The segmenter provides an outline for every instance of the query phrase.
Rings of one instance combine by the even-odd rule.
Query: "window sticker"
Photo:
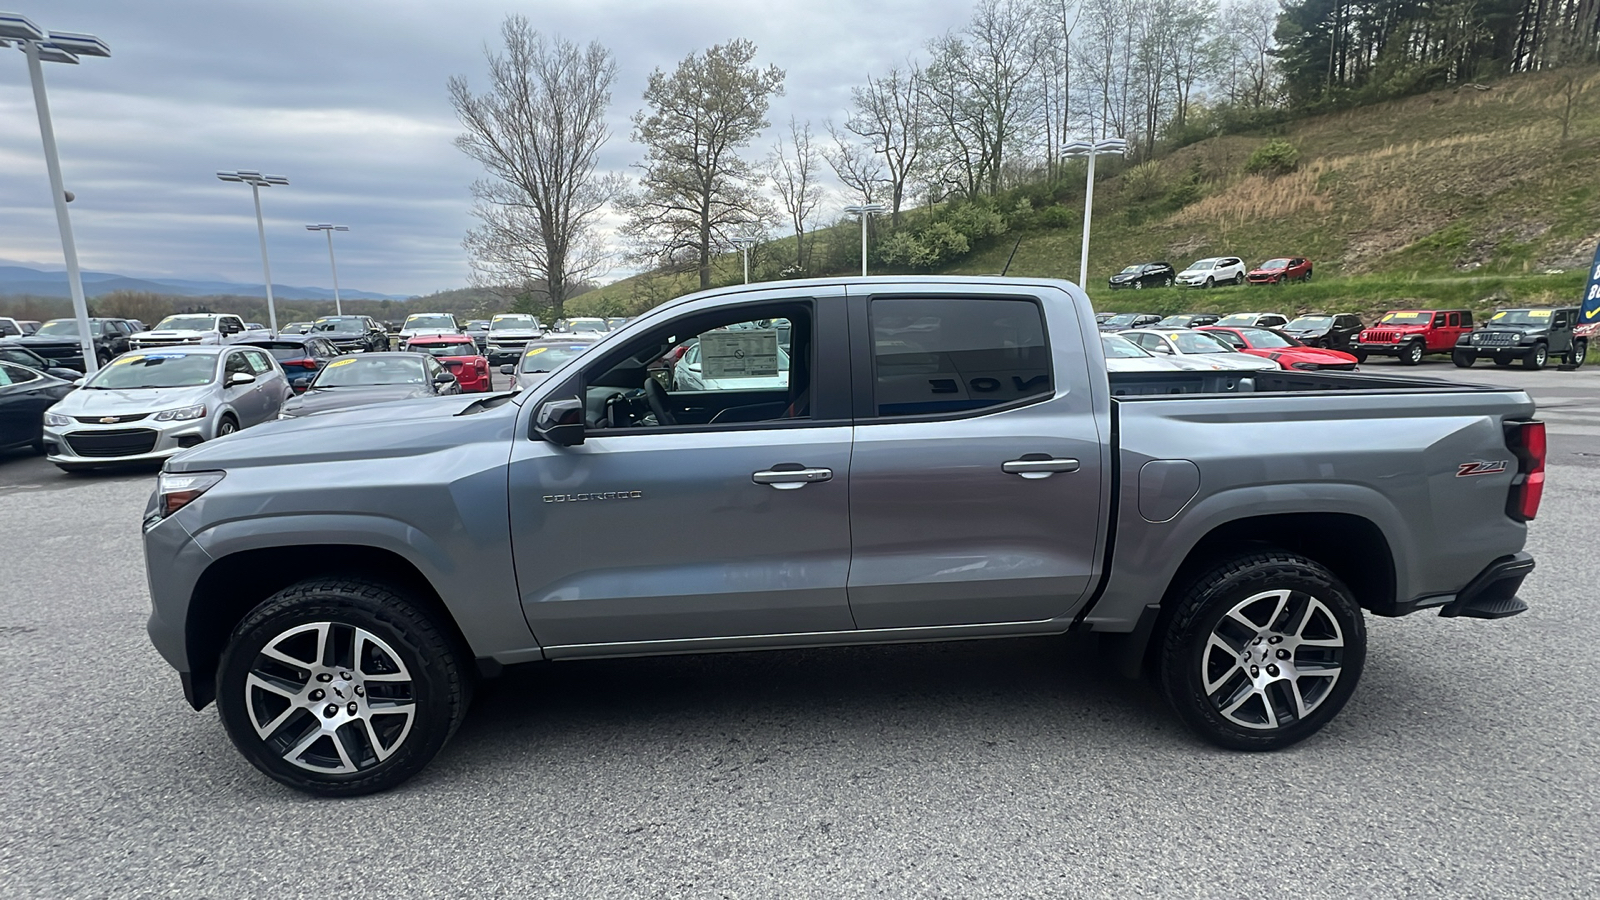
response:
[[[714,331],[699,336],[704,377],[715,379],[747,377],[771,377],[779,374],[778,359],[778,336],[775,330]]]

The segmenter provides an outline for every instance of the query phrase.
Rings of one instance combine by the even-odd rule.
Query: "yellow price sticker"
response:
[[[546,347],[537,347],[539,348],[534,348],[527,351],[526,356],[533,356],[545,352],[550,348]]]
[[[118,358],[114,363],[118,365],[124,365],[133,363],[145,359],[145,356],[141,355],[136,355],[132,356],[126,356]]]
[[[1490,321],[1496,321],[1505,317],[1507,314],[1505,311],[1495,313],[1492,317]]]
[[[1536,310],[1529,310],[1529,316],[1535,318],[1549,318],[1552,314],[1552,310]]]
[[[356,361],[355,359],[340,359],[332,362],[327,365],[327,368],[331,368],[350,364]]]

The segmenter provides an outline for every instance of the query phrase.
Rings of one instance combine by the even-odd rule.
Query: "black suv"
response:
[[[1352,352],[1352,346],[1359,336],[1364,327],[1359,317],[1352,314],[1339,314],[1309,313],[1297,317],[1279,329],[1306,345],[1345,352]]]
[[[1579,324],[1580,312],[1577,307],[1501,309],[1478,329],[1460,337],[1451,356],[1457,367],[1471,367],[1479,357],[1491,358],[1498,366],[1510,366],[1515,359],[1520,359],[1524,367],[1537,370],[1543,367],[1552,355],[1569,365],[1581,366],[1587,351],[1587,338],[1574,336],[1574,327]]]
[[[1140,289],[1147,287],[1169,287],[1174,284],[1175,270],[1168,262],[1151,262],[1131,265],[1108,279],[1110,288],[1115,289],[1129,288]]]
[[[86,371],[81,347],[76,318],[60,318],[47,321],[33,335],[10,339],[50,361],[52,365]],[[129,349],[129,337],[135,330],[127,320],[119,318],[90,318],[88,322],[98,362],[102,365]]]
[[[314,324],[310,333],[330,341],[341,353],[362,352],[382,352],[388,350],[388,335],[372,318],[365,316],[345,315],[319,318]]]

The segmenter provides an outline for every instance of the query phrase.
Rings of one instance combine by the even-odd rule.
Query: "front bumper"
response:
[[[53,463],[84,465],[112,465],[162,460],[204,442],[209,429],[209,419],[157,422],[148,417],[135,422],[102,425],[76,422],[68,426],[45,426],[43,436],[48,460]]]
[[[1395,342],[1353,342],[1351,353],[1363,353],[1369,356],[1386,356],[1399,357],[1403,349],[1411,342],[1403,340]]]
[[[489,343],[485,349],[485,354],[492,365],[519,361],[526,348],[527,344],[536,339],[530,338],[524,341],[500,343]]]
[[[1475,358],[1479,357],[1490,358],[1522,358],[1531,352],[1536,345],[1535,343],[1501,344],[1487,344],[1457,343],[1453,352],[1466,354]]]
[[[1285,277],[1284,273],[1261,274],[1251,273],[1247,275],[1247,282],[1253,284],[1275,284],[1281,282]]]

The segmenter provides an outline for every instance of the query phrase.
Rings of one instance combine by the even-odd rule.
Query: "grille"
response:
[[[150,429],[119,429],[103,431],[77,433],[65,436],[65,441],[74,454],[82,457],[107,458],[139,455],[152,452],[157,439],[157,431]]]
[[[1508,332],[1481,332],[1473,337],[1473,343],[1484,345],[1507,346],[1516,344],[1520,335]]]
[[[1401,332],[1388,330],[1375,330],[1365,332],[1361,338],[1362,342],[1373,343],[1393,343],[1398,342]]]
[[[118,416],[79,416],[75,417],[79,422],[87,424],[120,424],[134,422],[147,418],[150,413],[132,414]]]
[[[40,356],[48,359],[57,360],[80,358],[82,354],[81,347],[75,344],[42,345],[30,344],[28,348]]]
[[[200,343],[200,339],[160,339],[142,338],[132,342],[134,349],[145,349],[155,347],[180,346]]]

